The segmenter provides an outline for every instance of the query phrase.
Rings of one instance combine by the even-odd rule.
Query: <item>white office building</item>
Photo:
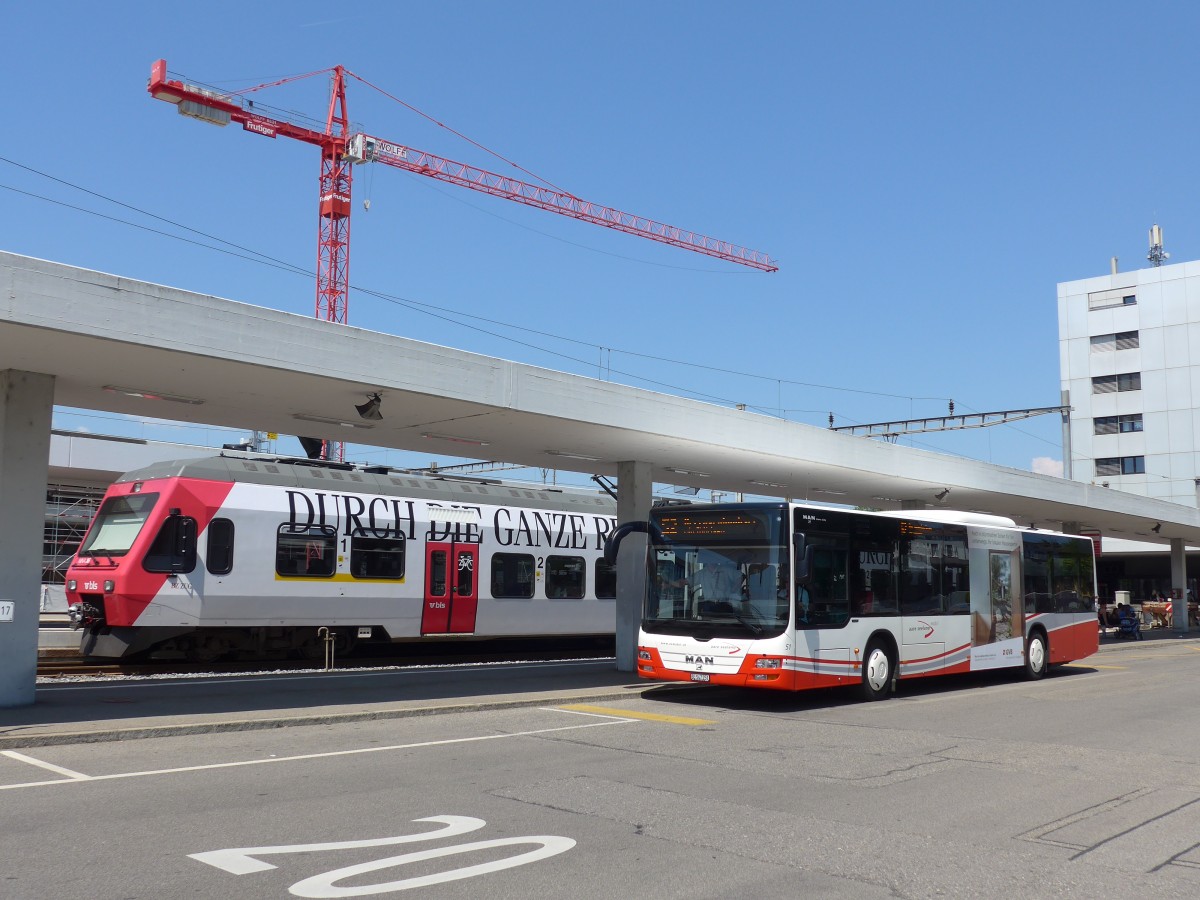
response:
[[[1200,261],[1142,269],[1058,284],[1058,306],[1061,384],[1065,402],[1073,407],[1064,438],[1065,477],[1188,505],[1197,505],[1197,481],[1200,477]]]

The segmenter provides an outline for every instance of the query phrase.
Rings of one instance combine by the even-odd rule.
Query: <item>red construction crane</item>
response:
[[[561,191],[536,186],[361,133],[349,134],[345,83],[348,72],[342,65],[331,68],[332,88],[324,131],[259,114],[247,99],[169,79],[165,59],[153,64],[148,91],[155,98],[176,104],[179,112],[221,126],[237,121],[245,130],[271,138],[285,136],[316,145],[321,151],[316,317],[343,324],[347,323],[352,164],[377,162],[620,231],[769,272],[778,270],[766,254],[585,201]],[[315,72],[258,86],[238,93],[242,94],[319,74]]]

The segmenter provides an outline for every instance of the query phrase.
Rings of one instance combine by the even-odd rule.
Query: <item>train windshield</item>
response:
[[[790,607],[787,521],[783,508],[742,509],[655,510],[650,551],[650,580],[642,626],[647,632],[705,637],[767,637],[780,634],[788,625]]]
[[[146,521],[158,498],[157,492],[110,497],[105,500],[99,510],[85,540],[78,553],[80,557],[122,556],[127,553]]]

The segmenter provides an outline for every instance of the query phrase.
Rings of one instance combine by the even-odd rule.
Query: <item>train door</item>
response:
[[[478,547],[473,544],[431,542],[426,545],[426,569],[425,592],[422,620],[422,634],[472,634],[475,630],[478,597],[477,574]]]

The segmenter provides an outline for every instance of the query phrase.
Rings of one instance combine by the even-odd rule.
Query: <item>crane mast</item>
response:
[[[348,127],[344,69],[338,65],[334,68],[333,85],[325,131],[326,139],[321,146],[321,164],[319,190],[320,204],[315,317],[342,324],[348,323],[348,285],[352,170],[344,152]]]

